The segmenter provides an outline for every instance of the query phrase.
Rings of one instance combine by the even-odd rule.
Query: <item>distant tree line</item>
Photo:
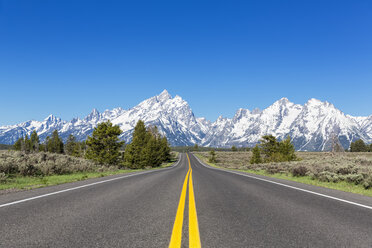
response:
[[[40,143],[39,137],[35,131],[31,132],[30,139],[27,135],[18,139],[13,146],[13,150],[22,151],[26,153],[42,152],[46,152],[64,154],[77,157],[83,157],[95,161],[96,163],[110,166],[117,165],[121,167],[136,168],[155,167],[159,166],[164,162],[171,161],[171,150],[166,137],[160,135],[156,126],[146,128],[144,122],[140,120],[136,126],[133,135],[132,143],[125,146],[125,143],[118,138],[123,133],[118,125],[114,125],[109,121],[98,124],[91,136],[89,136],[85,142],[78,142],[75,137],[71,134],[68,138],[65,145],[60,137],[56,129],[51,136],[46,138],[44,143]]]
[[[198,152],[198,151],[202,152],[214,150],[215,151],[231,151],[235,152],[237,151],[242,152],[247,151],[251,151],[252,148],[248,147],[237,147],[233,145],[231,148],[225,147],[224,148],[208,147],[206,147],[200,146],[196,144],[193,146],[178,146],[172,147],[170,148],[174,151],[181,152],[191,152],[195,151]]]
[[[0,144],[0,150],[8,150],[12,148],[12,145],[4,144]]]
[[[65,145],[60,137],[57,130],[54,130],[51,136],[47,136],[44,143],[40,143],[39,137],[35,131],[31,132],[30,139],[27,134],[25,136],[18,139],[13,146],[13,150],[22,151],[26,153],[41,152],[46,152],[71,155],[78,157],[82,157],[85,146],[85,142],[77,142],[75,137],[72,135],[69,136]]]
[[[372,144],[367,145],[363,140],[360,139],[353,142],[351,142],[349,150],[351,152],[372,152]]]

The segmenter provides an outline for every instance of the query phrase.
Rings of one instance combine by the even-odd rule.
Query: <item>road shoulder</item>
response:
[[[253,179],[264,181],[268,183],[272,182],[278,185],[283,184],[282,186],[286,185],[290,187],[294,190],[297,190],[293,188],[301,189],[301,190],[313,192],[317,194],[322,194],[330,197],[337,198],[348,201],[358,204],[364,205],[372,208],[372,197],[370,197],[358,194],[347,192],[337,190],[318,186],[282,179],[260,175],[250,173],[238,170],[234,170],[223,168],[217,167],[213,167],[207,164],[201,160],[198,156],[194,155],[194,157],[198,160],[200,164],[207,168],[237,175],[246,176]]]

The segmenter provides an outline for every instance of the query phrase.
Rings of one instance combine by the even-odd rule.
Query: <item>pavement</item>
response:
[[[218,247],[372,247],[372,198],[288,181],[252,175],[240,172],[222,170],[210,167],[202,163],[193,154],[181,154],[178,163],[168,168],[89,180],[32,190],[0,195],[0,247],[170,247]]]

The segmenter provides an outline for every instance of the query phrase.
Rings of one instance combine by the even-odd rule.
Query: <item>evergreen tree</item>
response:
[[[34,152],[39,152],[40,141],[38,136],[36,132],[37,131],[33,131],[31,134],[30,141],[30,146],[31,144],[30,150]]]
[[[80,144],[77,142],[75,137],[71,134],[70,134],[65,145],[65,150],[66,154],[71,156],[80,157],[81,155],[81,151]]]
[[[122,132],[118,125],[114,125],[109,121],[98,124],[98,125],[94,130],[91,137],[90,135],[86,141],[87,149],[86,154],[86,158],[91,159],[101,164],[106,164],[113,165],[119,163],[120,155],[119,149],[125,143],[119,140],[119,137]]]
[[[163,162],[169,162],[171,159],[171,149],[169,145],[168,141],[166,137],[162,137],[160,140],[160,144],[161,156]]]
[[[272,157],[273,155],[274,154],[279,152],[279,144],[276,139],[277,138],[272,135],[264,135],[260,141],[260,147],[263,153],[268,157]]]
[[[194,146],[194,151],[198,151],[199,149],[199,147],[196,143]]]
[[[23,137],[21,138],[20,138],[15,142],[13,146],[13,150],[20,151],[22,150],[22,144],[24,141]]]
[[[368,147],[367,146],[363,140],[359,139],[360,140],[356,140],[356,141],[351,143],[350,146],[350,151],[353,152],[366,152],[368,151]]]
[[[41,152],[45,152],[46,150],[46,145],[42,143],[42,144],[39,145],[39,151]]]
[[[294,146],[291,141],[290,137],[288,137],[280,142],[277,141],[276,137],[275,137],[271,135],[264,135],[260,141],[259,147],[261,152],[264,156],[263,158],[264,162],[277,162],[292,161],[296,159]]]
[[[23,150],[24,152],[29,153],[31,150],[31,141],[29,139],[27,134],[26,134],[24,139]]]
[[[148,142],[150,137],[149,133],[146,129],[144,122],[141,120],[139,120],[136,125],[134,129],[132,140],[132,142],[126,146],[124,157],[125,161],[125,165],[131,168],[143,168],[144,162],[144,151],[143,151],[146,146]]]
[[[157,167],[161,165],[163,161],[163,157],[162,159],[161,154],[159,143],[160,144],[159,140],[156,136],[152,135],[151,136],[148,141],[142,152],[143,154],[143,158],[141,162],[141,166],[142,168],[148,166],[153,167]]]
[[[233,152],[236,152],[237,150],[236,146],[234,144],[231,148],[232,153]]]
[[[143,168],[147,166],[153,167],[160,166],[163,162],[170,161],[171,157],[170,153],[171,151],[166,137],[163,137],[160,135],[156,126],[150,127],[146,129],[144,122],[140,120],[137,123],[133,133],[132,143],[128,144],[125,149],[124,156],[124,165],[131,168]]]
[[[47,136],[44,142],[44,151],[47,152],[51,152],[49,151],[50,149],[51,143],[50,138],[51,137]]]
[[[262,161],[260,149],[258,145],[256,145],[252,150],[252,156],[250,162],[252,164],[257,164],[262,163]]]
[[[57,153],[62,154],[64,151],[64,145],[61,138],[59,137],[58,132],[57,130],[54,130],[52,134],[52,137],[47,137],[46,142],[47,151],[53,153]]]
[[[209,162],[212,163],[216,163],[216,154],[213,148],[209,153],[210,157],[209,158]]]
[[[282,156],[282,160],[285,161],[292,161],[297,159],[295,154],[295,150],[294,146],[291,142],[291,140],[289,136],[286,139],[279,142],[279,152]]]

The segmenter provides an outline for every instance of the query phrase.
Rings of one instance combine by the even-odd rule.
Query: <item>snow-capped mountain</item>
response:
[[[221,116],[214,122],[201,118],[196,118],[187,102],[179,96],[171,97],[165,89],[161,94],[148,99],[128,110],[117,108],[100,113],[95,109],[84,119],[75,118],[70,121],[64,121],[52,115],[41,121],[29,121],[16,125],[0,127],[0,143],[12,144],[20,137],[31,134],[35,129],[42,141],[56,129],[65,141],[71,133],[79,140],[84,140],[90,135],[99,122],[110,120],[124,131],[121,138],[129,143],[134,127],[138,120],[143,120],[146,125],[157,126],[160,132],[165,135],[173,146],[180,146],[197,144],[204,146],[222,147],[239,146],[254,146],[263,135],[270,134],[282,139],[290,135],[295,145],[298,150],[329,150],[332,139],[336,134],[344,148],[348,148],[351,141],[361,138],[368,143],[372,143],[372,115],[368,117],[355,117],[345,114],[327,102],[311,99],[303,105],[294,104],[286,98],[282,98],[263,111],[256,109],[251,111],[247,109],[239,109],[233,118],[225,118]]]

